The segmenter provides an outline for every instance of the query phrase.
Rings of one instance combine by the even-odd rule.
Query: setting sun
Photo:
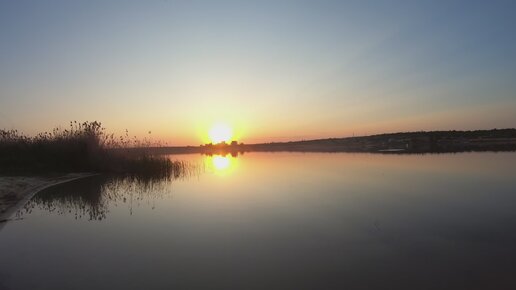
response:
[[[231,139],[233,135],[233,131],[232,130],[228,125],[219,123],[215,125],[210,129],[208,133],[210,141],[215,144],[222,142],[229,142]]]

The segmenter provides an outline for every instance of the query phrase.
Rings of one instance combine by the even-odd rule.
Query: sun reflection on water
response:
[[[224,170],[228,168],[229,168],[231,162],[228,156],[215,156],[212,158],[212,162],[215,169],[220,170]]]
[[[235,170],[236,164],[236,160],[237,158],[230,155],[214,155],[212,156],[207,156],[206,164],[210,167],[212,171],[218,175],[226,175],[230,173]]]

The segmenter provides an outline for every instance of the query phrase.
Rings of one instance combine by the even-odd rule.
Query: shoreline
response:
[[[71,173],[56,177],[30,176],[0,176],[0,229],[9,221],[10,221],[13,215],[35,195],[41,191],[52,186],[84,178],[98,175],[98,173]]]
[[[157,154],[186,154],[190,153],[213,154],[237,154],[249,152],[357,152],[388,154],[454,153],[463,152],[499,152],[516,151],[516,128],[506,129],[478,130],[470,131],[431,131],[409,132],[390,133],[366,136],[306,140],[249,144],[240,143],[233,141],[229,143],[223,142],[216,144],[209,143],[198,146],[179,146],[127,148],[122,150],[133,153],[146,152]]]

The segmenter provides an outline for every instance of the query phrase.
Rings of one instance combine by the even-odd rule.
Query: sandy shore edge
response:
[[[7,223],[17,210],[24,206],[35,194],[49,187],[68,182],[79,179],[98,175],[98,173],[72,173],[55,177],[37,177],[15,176],[0,176],[0,228]]]

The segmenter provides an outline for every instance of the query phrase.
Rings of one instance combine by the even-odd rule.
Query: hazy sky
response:
[[[0,1],[0,128],[18,128],[30,134],[60,125],[66,126],[70,120],[100,120],[111,131],[120,132],[127,128],[133,134],[142,135],[150,129],[154,139],[160,138],[171,144],[200,144],[212,123],[227,122],[244,142],[345,136],[408,130],[497,128],[516,127],[516,1],[183,1]]]

